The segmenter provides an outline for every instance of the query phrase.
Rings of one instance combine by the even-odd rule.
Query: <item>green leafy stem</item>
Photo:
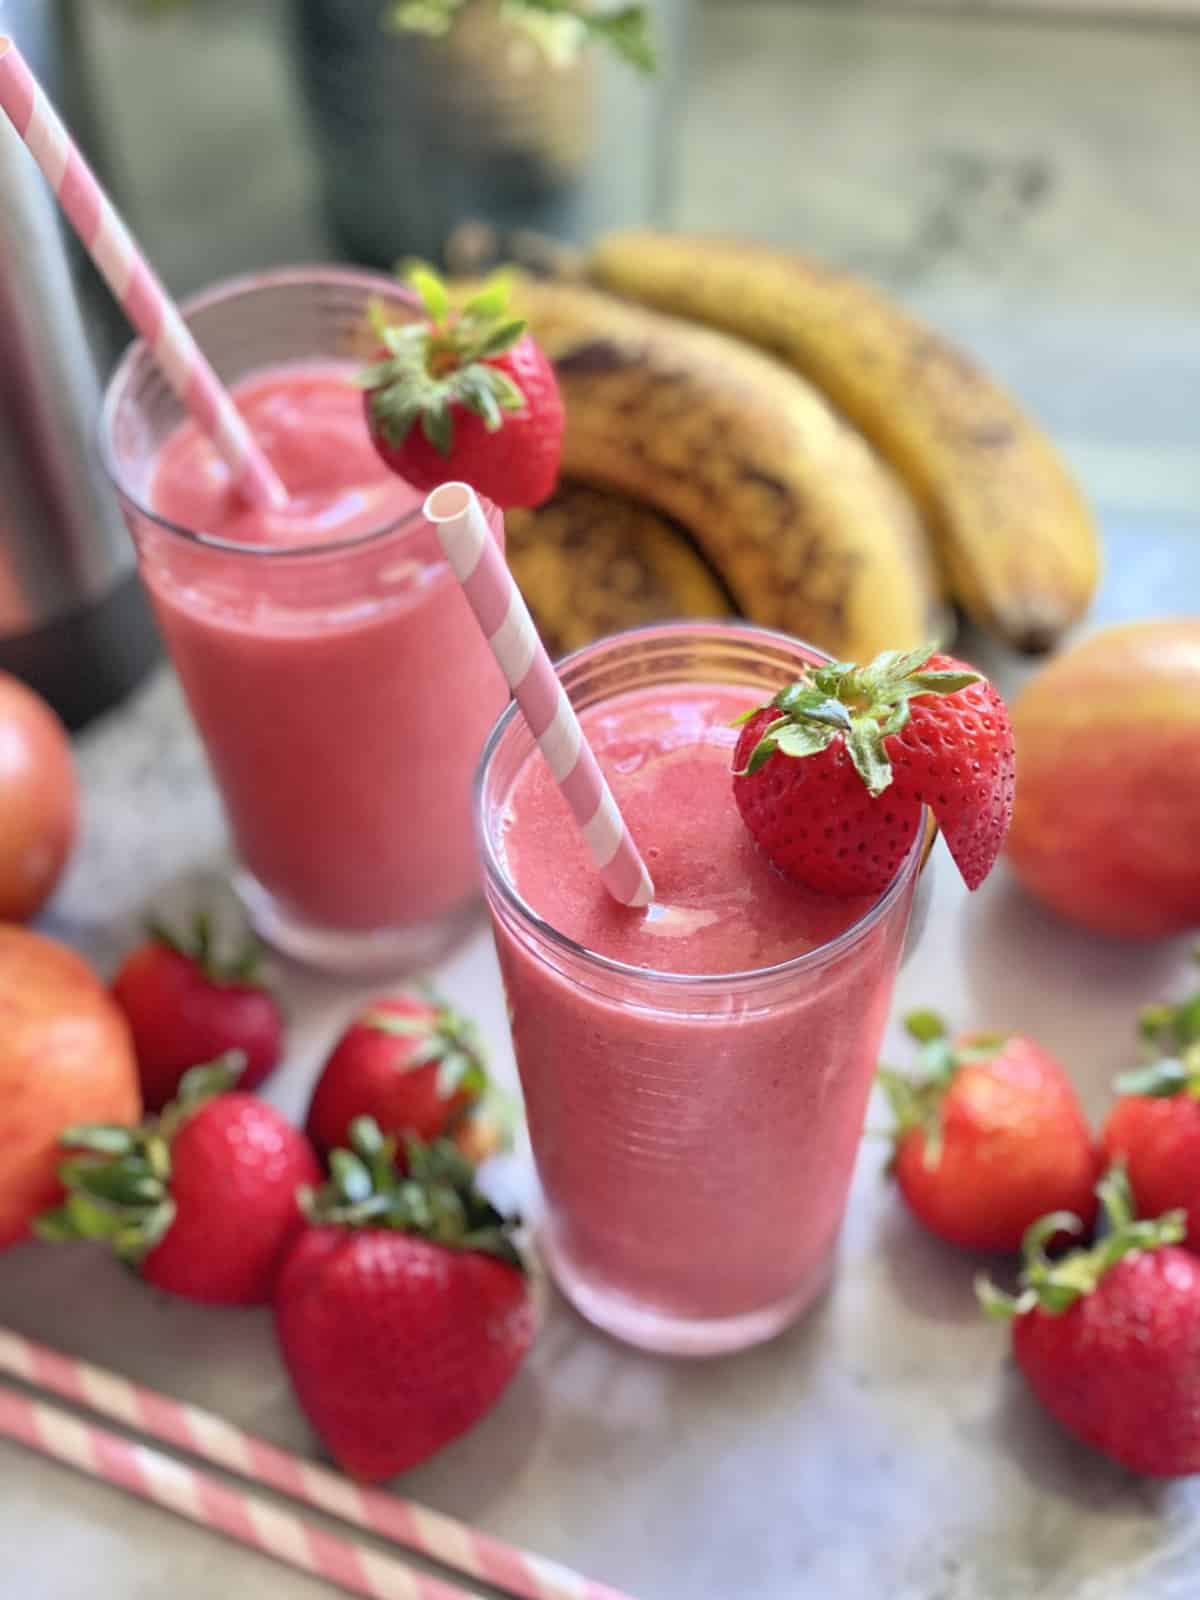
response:
[[[586,44],[597,43],[607,46],[623,61],[649,75],[657,69],[657,59],[647,8],[641,4],[624,4],[604,9],[591,9],[580,4],[580,0],[500,0],[500,14],[529,27],[536,37],[546,42],[552,31],[559,49],[571,56]],[[447,34],[477,0],[391,0],[386,14],[392,27],[438,36]]]

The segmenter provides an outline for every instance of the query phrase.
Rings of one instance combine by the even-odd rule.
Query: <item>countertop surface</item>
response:
[[[404,1493],[649,1600],[1179,1600],[1200,1590],[1200,1483],[1142,1483],[1071,1442],[1037,1411],[1007,1356],[1005,1332],[978,1316],[971,1288],[978,1263],[923,1236],[899,1208],[883,1177],[884,1145],[868,1137],[859,1160],[835,1288],[801,1326],[761,1350],[704,1364],[672,1363],[627,1350],[591,1330],[553,1296],[540,1342],[507,1396],[477,1429],[402,1481]],[[881,21],[749,3],[771,46],[749,58],[728,4],[705,11],[688,122],[685,221],[728,204],[727,223],[782,238],[806,231],[779,218],[763,169],[771,143],[758,104],[786,94],[816,150],[805,225],[972,341],[1055,425],[1100,507],[1109,569],[1095,620],[1195,609],[1200,583],[1193,403],[1200,345],[1185,312],[1191,263],[1162,244],[1192,192],[1160,157],[1170,131],[1180,164],[1196,149],[1199,35],[1118,34],[890,17]],[[1002,869],[972,898],[938,858],[930,919],[900,981],[895,1012],[933,1003],[958,1023],[1026,1027],[1063,1055],[1098,1118],[1114,1075],[1130,1063],[1137,1005],[1187,985],[1187,943],[1130,948],[1073,933],[1024,899]],[[166,669],[78,742],[87,813],[82,847],[44,924],[111,970],[149,904],[170,906],[223,881],[224,845],[219,810],[174,680]],[[194,1401],[303,1453],[317,1448],[289,1396],[266,1313],[208,1310],[153,1294],[87,1249],[22,1246],[0,1260],[0,1322]],[[8,1444],[0,1444],[0,1595],[55,1600],[313,1599],[332,1590]],[[321,1055],[368,990],[278,967],[292,1045],[271,1097],[298,1114]],[[449,997],[479,1018],[502,1073],[513,1071],[490,940],[483,927],[435,976]],[[254,172],[253,203],[285,207],[242,235],[253,251],[301,253],[318,244],[283,137],[267,147],[280,183]],[[829,81],[835,67],[893,121],[892,145],[845,138],[803,88],[845,110]],[[1054,176],[1042,211],[1012,200],[1016,160],[1039,160]],[[168,276],[187,282],[183,222],[159,212]],[[965,74],[982,49],[999,69],[980,102]],[[133,186],[146,201],[169,179],[144,153]],[[955,147],[987,160],[930,167],[921,151]],[[129,27],[112,12],[103,61],[111,71]],[[978,654],[1010,689],[1024,670],[979,646]],[[114,115],[118,131],[149,115],[150,91]],[[999,112],[1021,88],[1031,109],[1016,130]],[[1090,116],[1108,135],[1099,147],[1077,132]],[[207,234],[196,254],[223,271]],[[1101,238],[1087,266],[1088,218]],[[191,224],[204,231],[204,189]],[[1121,81],[1122,102],[1098,98]]]
[[[610,1582],[642,1600],[858,1600],[869,1593],[895,1600],[1183,1600],[1200,1584],[1200,1483],[1142,1483],[1069,1441],[1037,1410],[1007,1356],[1005,1332],[978,1315],[971,1284],[981,1262],[936,1244],[903,1214],[883,1177],[884,1143],[868,1137],[861,1151],[834,1290],[801,1325],[766,1348],[709,1363],[673,1363],[628,1350],[593,1331],[553,1295],[540,1341],[506,1397],[472,1433],[402,1480],[405,1494]],[[1063,1056],[1098,1118],[1114,1075],[1131,1062],[1137,1005],[1188,984],[1187,943],[1132,948],[1074,933],[1028,902],[1002,869],[970,898],[939,851],[928,924],[899,981],[895,1012],[934,1003],[958,1023],[1025,1026]],[[223,838],[218,808],[173,678],[165,670],[78,745],[88,812],[82,848],[44,924],[110,970],[145,910],[223,891]],[[88,1249],[25,1246],[0,1261],[0,1322],[217,1411],[277,1442],[307,1453],[317,1448],[289,1396],[266,1312],[202,1309],[149,1291]],[[0,1442],[0,1594],[62,1600],[135,1600],[318,1595],[321,1585]],[[291,1024],[289,1060],[269,1092],[289,1113],[300,1114],[321,1055],[369,991],[280,966],[277,973]],[[1113,540],[1100,617],[1171,611],[1180,578],[1200,583],[1200,544],[1184,568],[1163,535],[1139,528]],[[479,1018],[499,1069],[511,1081],[512,1063],[490,937],[483,927],[435,976],[450,999]],[[1016,681],[1012,663],[992,663],[1002,682]],[[889,1058],[907,1058],[894,1027]],[[886,1121],[876,1102],[868,1125]]]

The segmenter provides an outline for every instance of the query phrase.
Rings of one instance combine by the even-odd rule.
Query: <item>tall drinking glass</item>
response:
[[[539,757],[527,727],[509,708],[488,740],[476,782],[476,820],[489,904],[544,1203],[540,1238],[550,1269],[564,1293],[588,1319],[633,1344],[677,1354],[707,1354],[741,1348],[771,1336],[800,1315],[829,1282],[865,1110],[923,854],[921,833],[890,889],[829,937],[831,904],[814,905],[813,944],[801,954],[757,969],[717,973],[689,970],[688,937],[709,937],[699,901],[659,971],[596,952],[537,914],[513,877],[514,829],[541,836],[544,819],[513,799]],[[678,623],[638,630],[588,646],[561,663],[560,676],[622,800],[622,780],[647,754],[667,756],[646,782],[670,784],[682,719],[670,710],[681,692],[713,689],[715,703],[760,704],[819,655],[784,636],[737,624]],[[716,828],[694,838],[698,817],[718,817],[730,798],[728,720],[711,736],[725,743],[687,784],[715,786],[695,813],[688,795],[666,790],[648,863],[653,874],[676,844],[701,874],[710,871]],[[795,915],[774,879],[762,885],[760,900]]]
[[[419,505],[419,496],[392,479],[379,487],[390,515],[347,536],[324,536],[319,515],[249,539],[167,518],[156,506],[155,473],[187,419],[144,343],[126,353],[109,385],[102,412],[102,449],[138,552],[139,568],[217,781],[238,859],[237,886],[259,931],[279,949],[333,970],[372,970],[426,964],[462,932],[478,900],[478,866],[471,837],[470,780],[488,730],[508,698],[507,688]],[[413,315],[411,299],[390,279],[358,271],[305,267],[230,281],[189,302],[184,314],[221,377],[230,387],[274,373],[278,392],[261,413],[286,444],[293,481],[313,480],[337,466],[338,438],[287,420],[295,386],[344,381],[373,353],[366,310],[372,297],[385,301],[393,318]],[[342,392],[340,424],[357,428],[361,400]],[[502,540],[502,519],[492,512],[492,531]]]

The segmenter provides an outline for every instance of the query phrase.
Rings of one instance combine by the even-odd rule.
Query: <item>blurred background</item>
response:
[[[333,256],[388,269],[410,253],[436,259],[478,240],[477,222],[583,244],[620,225],[651,223],[767,241],[861,273],[955,341],[1017,394],[1074,466],[1101,521],[1108,572],[1090,621],[1192,609],[1200,595],[1200,460],[1194,428],[1200,381],[1195,153],[1200,147],[1200,0],[650,0],[661,68],[650,78],[599,46],[557,66],[489,0],[475,0],[450,38],[431,39],[385,26],[389,0],[0,0],[0,22],[26,47],[171,289],[183,295],[234,271]],[[52,678],[74,657],[43,619],[98,588],[45,574],[32,616],[39,629],[6,664],[46,687],[75,721],[91,713]],[[127,336],[114,307],[77,258],[87,328],[104,371]],[[23,152],[8,148],[8,182],[52,216]],[[107,559],[135,606],[130,550],[114,520]],[[95,659],[134,634],[124,611]],[[37,272],[23,293],[61,306]],[[15,382],[10,405],[15,436],[26,404]],[[29,623],[3,614],[6,639]],[[46,329],[62,328],[61,314],[45,309]],[[95,406],[78,399],[81,429]],[[24,270],[47,256],[25,249]],[[548,546],[544,525],[524,536]],[[11,235],[21,260],[20,216]]]
[[[1025,0],[1021,5],[949,0],[919,6],[854,0],[660,0],[655,12],[666,71],[653,85],[607,57],[591,64],[602,80],[591,126],[576,129],[583,88],[575,82],[561,103],[508,110],[516,121],[543,116],[546,146],[566,142],[561,190],[512,202],[507,220],[578,236],[616,222],[654,220],[789,243],[867,274],[970,348],[1030,405],[1080,472],[1113,541],[1141,541],[1148,520],[1161,535],[1139,573],[1148,587],[1175,580],[1200,527],[1200,453],[1195,448],[1200,349],[1196,263],[1200,249],[1194,158],[1200,146],[1200,4],[1186,0]],[[450,124],[501,143],[509,124],[502,104],[489,127],[470,62],[449,71],[434,45],[380,34],[375,0],[185,0],[156,15],[123,0],[68,4],[112,183],[171,287],[184,293],[233,270],[339,253],[383,263],[392,247],[430,253],[429,196],[445,193],[453,170],[462,209],[480,210],[489,174],[481,165],[463,177]],[[1105,594],[1103,608],[1143,614],[1156,594]]]

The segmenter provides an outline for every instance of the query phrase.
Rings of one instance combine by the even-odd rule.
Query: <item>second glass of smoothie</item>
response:
[[[767,1339],[803,1313],[828,1283],[923,852],[923,829],[896,879],[880,900],[841,900],[812,893],[780,876],[759,853],[735,809],[730,771],[739,714],[764,702],[820,655],[793,640],[745,625],[679,623],[638,630],[587,647],[562,663],[559,673],[655,882],[656,901],[647,911],[621,907],[606,894],[569,812],[526,727],[510,708],[488,741],[477,782],[476,817],[494,932],[545,1208],[540,1243],[557,1283],[585,1317],[635,1345],[676,1354],[715,1354]]]
[[[470,779],[488,730],[509,696],[504,680],[419,508],[421,496],[382,466],[370,441],[353,375],[375,352],[366,312],[374,297],[397,319],[414,314],[412,301],[392,279],[348,269],[285,270],[222,285],[184,307],[188,321],[290,493],[283,511],[250,510],[233,494],[224,462],[184,414],[143,343],[128,352],[108,386],[101,443],[138,551],[140,570],[216,778],[239,858],[238,888],[260,933],[292,956],[333,970],[370,972],[426,964],[449,947],[469,922],[478,896],[478,868],[471,837]],[[491,513],[493,533],[503,539],[501,518]]]

